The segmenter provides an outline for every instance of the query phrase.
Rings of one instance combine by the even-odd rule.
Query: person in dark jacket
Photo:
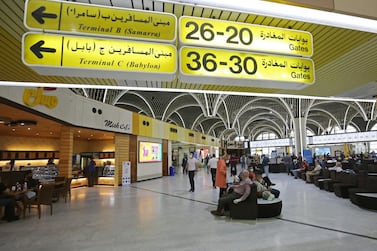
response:
[[[15,213],[16,202],[14,198],[9,197],[9,196],[7,193],[7,187],[0,181],[0,206],[4,206],[5,208],[4,217],[3,215],[2,220],[5,220],[9,222],[14,221],[19,219],[19,216],[16,216]]]

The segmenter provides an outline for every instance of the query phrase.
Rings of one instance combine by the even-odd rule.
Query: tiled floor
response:
[[[215,209],[219,191],[212,188],[210,176],[202,169],[196,177],[196,190],[193,194],[189,192],[188,176],[179,173],[174,176],[139,182],[126,187],[101,187],[73,189],[71,202],[60,201],[54,204],[53,216],[49,216],[49,210],[43,210],[41,220],[38,219],[36,210],[32,210],[32,214],[21,220],[10,223],[0,222],[0,251],[55,250],[89,250],[93,251],[130,250],[238,250],[342,250],[377,251],[377,212],[362,209],[354,205],[347,199],[338,198],[334,194],[322,190],[301,180],[296,180],[286,174],[270,174],[271,178],[281,192],[283,203],[282,215],[278,218],[251,220],[234,220],[224,217],[214,217],[209,211]]]

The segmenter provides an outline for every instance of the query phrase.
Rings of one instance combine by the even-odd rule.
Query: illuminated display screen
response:
[[[162,160],[162,143],[148,142],[139,141],[139,161],[140,163],[149,162],[161,162]]]
[[[331,151],[330,147],[322,147],[320,148],[315,148],[315,152],[316,156],[321,156],[329,154],[331,155]]]

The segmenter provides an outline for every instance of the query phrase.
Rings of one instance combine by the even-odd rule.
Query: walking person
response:
[[[212,182],[213,188],[216,188],[215,182],[216,178],[216,173],[218,160],[215,155],[216,154],[213,154],[211,159],[209,159],[207,166],[211,173]],[[224,163],[225,165],[225,162]]]
[[[186,170],[187,163],[188,157],[187,159],[187,154],[184,154],[184,156],[182,160],[182,172],[185,174],[187,174],[187,168]]]
[[[199,164],[199,161],[194,158],[194,153],[190,153],[190,155],[187,161],[186,168],[188,172],[188,175],[190,184],[190,188],[189,192],[194,192],[195,190],[194,177],[196,172],[197,172]]]

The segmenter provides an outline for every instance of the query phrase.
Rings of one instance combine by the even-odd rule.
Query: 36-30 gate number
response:
[[[218,64],[226,66],[231,63],[232,65],[228,68],[231,72],[235,74],[239,74],[243,71],[248,74],[251,75],[255,74],[257,70],[257,61],[253,57],[249,56],[242,58],[236,55],[233,55],[228,58],[228,62],[220,61],[222,62],[217,62],[215,54],[211,53],[205,53],[202,58],[200,53],[194,51],[190,51],[186,54],[188,58],[191,58],[192,62],[186,64],[187,68],[193,71],[198,71],[203,67],[206,71],[210,72],[214,72],[218,68]]]

